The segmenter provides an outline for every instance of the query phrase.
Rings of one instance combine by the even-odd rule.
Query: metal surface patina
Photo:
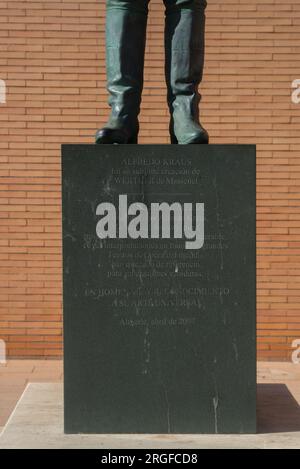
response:
[[[107,144],[138,143],[139,124],[138,120],[143,86],[144,61],[149,0],[106,0],[106,53],[107,87],[109,94],[109,104],[111,108],[111,113],[107,124],[96,132],[96,144]],[[205,9],[207,4],[205,0],[164,0],[165,8],[165,73],[167,89],[167,98],[170,115],[170,139],[172,144],[207,144],[209,140],[208,132],[199,123],[199,108],[200,96],[198,87],[202,79],[204,60],[205,26]]]

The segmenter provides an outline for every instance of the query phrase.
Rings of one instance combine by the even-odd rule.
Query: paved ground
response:
[[[0,425],[4,426],[18,399],[22,396],[15,410],[10,417],[0,438],[0,448],[54,448],[58,447],[62,448],[123,448],[131,447],[158,448],[186,448],[191,447],[206,448],[231,447],[238,448],[300,448],[300,366],[289,363],[258,363],[258,435],[227,436],[189,435],[99,435],[95,436],[73,435],[63,435],[62,388],[62,365],[60,361],[33,361],[25,360],[9,362],[6,366],[0,366]],[[27,386],[25,393],[22,394],[28,382],[34,383]]]
[[[9,360],[6,365],[0,365],[0,433],[21,396],[28,382],[61,382],[63,377],[63,369],[61,360]]]

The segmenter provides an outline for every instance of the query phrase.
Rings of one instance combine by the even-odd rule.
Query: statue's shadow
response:
[[[300,406],[284,383],[269,383],[267,384],[257,384],[257,407],[258,433],[272,433],[295,432],[300,432]]]

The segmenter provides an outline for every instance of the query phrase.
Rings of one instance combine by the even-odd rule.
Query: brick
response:
[[[13,0],[0,3],[1,19],[0,23],[2,79],[8,80],[7,105],[1,105],[0,174],[0,276],[1,280],[0,301],[0,334],[7,342],[10,357],[59,358],[62,354],[61,291],[61,271],[60,144],[66,142],[91,143],[97,127],[104,123],[108,115],[107,94],[105,88],[105,64],[104,33],[105,3],[94,0],[78,3],[67,0],[54,2]],[[300,301],[300,195],[300,133],[300,105],[291,104],[291,81],[300,77],[299,53],[296,47],[300,39],[300,0],[254,2],[213,0],[208,3],[207,16],[205,73],[202,85],[201,117],[210,132],[212,143],[257,143],[257,182],[258,348],[258,357],[265,360],[290,360],[292,338],[300,337],[299,317]],[[164,9],[162,0],[151,0],[145,66],[145,80],[141,116],[140,143],[168,143],[168,113],[163,69],[164,57],[163,39]]]

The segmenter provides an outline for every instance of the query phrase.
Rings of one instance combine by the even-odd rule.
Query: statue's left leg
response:
[[[164,0],[166,11],[165,29],[166,77],[168,92],[168,104],[171,116],[170,123],[170,129],[171,143],[188,144],[206,144],[209,140],[208,132],[199,123],[199,104],[201,97],[198,87],[202,79],[204,62],[205,16],[206,0]]]

